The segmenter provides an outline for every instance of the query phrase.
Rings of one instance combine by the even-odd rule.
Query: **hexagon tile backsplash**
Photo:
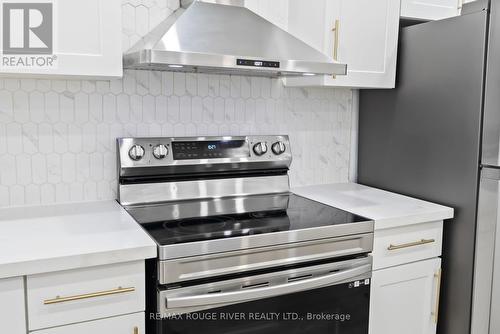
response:
[[[116,172],[115,138],[125,136],[161,136],[283,134],[290,135],[293,161],[290,173],[292,186],[347,181],[348,177],[351,133],[352,91],[347,89],[315,88],[307,89],[285,88],[279,79],[145,71],[125,71],[123,79],[110,81],[45,80],[23,79],[0,79],[0,194],[0,207],[10,206],[111,199],[115,198]],[[146,24],[150,30],[162,19],[151,8],[161,7],[164,15],[179,3],[175,0],[126,0],[124,4],[124,16],[128,15],[129,22],[135,22],[135,27],[124,27],[124,44],[131,44],[137,36],[137,27]]]

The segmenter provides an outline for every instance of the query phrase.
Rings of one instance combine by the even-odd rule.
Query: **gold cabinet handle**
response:
[[[440,303],[440,297],[441,281],[442,271],[440,268],[436,274],[434,274],[435,279],[437,279],[436,288],[436,298],[434,311],[432,313],[434,323],[437,324],[438,320],[439,307]]]
[[[436,242],[435,241],[435,239],[421,239],[421,240],[414,242],[398,245],[396,245],[390,244],[387,250],[391,251],[396,250],[413,247],[427,244]]]
[[[332,28],[332,32],[334,32],[333,55],[333,58],[336,62],[338,59],[338,55],[339,37],[340,26],[340,22],[337,18],[337,20],[335,20],[334,28]]]
[[[92,298],[112,295],[130,292],[136,291],[134,287],[130,287],[126,288],[119,287],[116,289],[103,291],[92,293],[72,296],[64,297],[57,296],[57,297],[53,299],[49,299],[44,301],[44,305],[48,305],[72,301]]]
[[[338,53],[339,39],[340,25],[340,21],[337,19],[336,18],[334,25],[333,29],[332,27],[332,31],[334,34],[333,53],[333,59],[336,61],[338,61]],[[333,79],[337,78],[336,77],[336,75],[332,75]]]
[[[139,334],[139,328],[136,326],[135,325],[133,332],[133,334]]]

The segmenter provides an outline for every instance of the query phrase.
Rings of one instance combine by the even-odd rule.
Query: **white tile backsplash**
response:
[[[184,136],[207,135],[289,134],[294,159],[290,173],[293,186],[348,181],[351,149],[351,121],[353,114],[353,92],[347,89],[317,88],[285,88],[279,79],[234,76],[144,71],[126,71],[121,80],[102,81],[80,80],[0,79],[0,189],[0,207],[22,205],[111,199],[115,198],[116,172],[115,138],[125,136]],[[125,50],[179,6],[179,0],[123,0],[123,41]]]

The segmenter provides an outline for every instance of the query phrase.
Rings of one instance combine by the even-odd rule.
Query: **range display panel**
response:
[[[243,140],[221,140],[217,141],[176,141],[172,142],[173,160],[190,160],[203,159],[226,158],[241,158],[250,157],[250,150],[247,141]]]

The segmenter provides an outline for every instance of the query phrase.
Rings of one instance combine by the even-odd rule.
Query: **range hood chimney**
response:
[[[129,69],[140,69],[208,73],[248,75],[272,77],[312,75],[346,75],[346,65],[336,63],[332,59],[242,6],[244,0],[217,0],[215,4],[192,0],[181,0],[181,7],[141,40],[124,55],[124,68]]]

